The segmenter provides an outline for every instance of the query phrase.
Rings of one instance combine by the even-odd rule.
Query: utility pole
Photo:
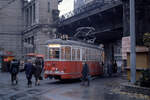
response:
[[[130,76],[131,74],[130,79],[132,84],[135,84],[136,80],[136,46],[135,31],[135,0],[130,0],[130,30],[131,44],[130,60],[130,62],[131,73]]]

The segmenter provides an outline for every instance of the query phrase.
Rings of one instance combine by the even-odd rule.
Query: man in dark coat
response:
[[[42,69],[42,64],[41,60],[37,58],[35,61],[34,72],[35,81],[35,85],[40,85],[40,80]]]
[[[109,61],[107,65],[107,72],[109,77],[113,76],[112,75],[113,69],[113,62],[111,61]]]
[[[29,88],[30,87],[32,86],[32,80],[31,82],[33,71],[33,65],[31,60],[27,60],[29,61],[25,64],[24,68],[26,76],[28,83],[27,82]]]
[[[117,73],[117,66],[116,59],[113,64],[113,73]]]
[[[12,85],[13,85],[15,80],[16,82],[16,84],[18,84],[17,73],[18,75],[19,69],[19,61],[18,61],[15,59],[13,59],[10,64],[10,68],[11,78]]]
[[[82,84],[85,85],[85,82],[87,79],[88,83],[88,87],[90,85],[89,72],[89,68],[86,62],[83,62],[82,75]]]

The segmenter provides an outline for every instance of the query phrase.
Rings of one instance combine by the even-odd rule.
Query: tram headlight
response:
[[[58,68],[56,68],[56,71],[58,71]]]
[[[64,71],[61,71],[61,73],[64,73]]]

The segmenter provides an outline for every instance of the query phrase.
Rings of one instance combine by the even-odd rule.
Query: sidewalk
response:
[[[131,84],[130,82],[125,82],[127,83],[123,83],[121,84],[122,88],[121,91],[125,92],[134,93],[141,94],[145,95],[150,96],[150,88],[143,87],[136,85]]]

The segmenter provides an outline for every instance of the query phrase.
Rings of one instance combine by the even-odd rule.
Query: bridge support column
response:
[[[112,61],[114,60],[114,48],[113,43],[107,43],[109,44],[104,44],[104,48],[105,58],[104,62],[105,68],[105,74],[109,73],[108,72],[108,70],[110,70],[112,66],[110,66]]]

